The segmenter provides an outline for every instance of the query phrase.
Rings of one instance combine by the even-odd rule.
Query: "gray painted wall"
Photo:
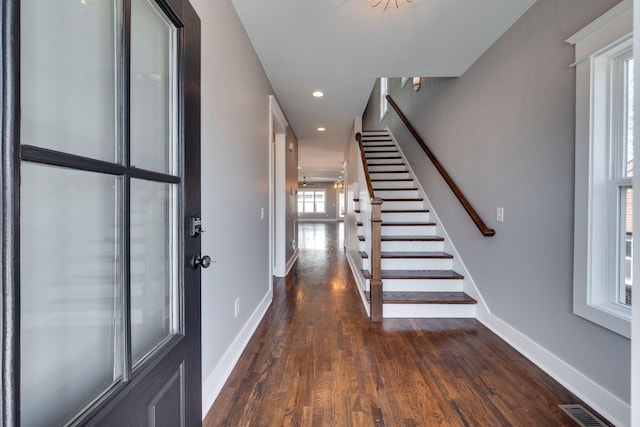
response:
[[[271,294],[269,271],[269,96],[273,90],[230,1],[191,0],[202,21],[202,211],[204,233],[202,239],[202,253],[210,255],[217,263],[202,272],[202,363],[205,392],[203,399],[207,399],[207,385],[213,380],[212,371],[225,373],[228,366],[219,367],[236,361],[222,358],[227,351],[237,351],[247,324],[251,325],[250,317]],[[240,311],[238,317],[234,317],[234,300],[240,297]],[[287,215],[287,230],[293,230],[294,219]],[[266,213],[261,221],[261,208]]]
[[[300,181],[298,187],[300,191],[307,190],[319,190],[326,189],[326,212],[317,214],[313,213],[298,213],[298,221],[315,220],[334,220],[338,219],[338,211],[337,213],[338,206],[336,190],[333,188],[334,182],[316,182],[304,188]]]
[[[400,90],[399,79],[391,81],[391,94],[489,226],[496,229],[496,237],[483,238],[436,171],[392,111],[380,125],[378,85],[374,89],[363,120],[363,129],[376,129],[388,125],[400,142],[411,164],[493,314],[574,367],[624,401],[630,403],[630,340],[572,314],[573,216],[575,107],[575,69],[568,67],[574,60],[573,47],[563,41],[617,3],[613,0],[540,0],[511,28],[460,78],[424,82],[428,86],[416,94],[409,85]],[[496,207],[504,207],[505,223],[495,222]]]

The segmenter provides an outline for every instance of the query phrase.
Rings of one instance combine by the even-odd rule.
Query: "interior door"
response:
[[[187,0],[67,0],[55,1],[24,0],[3,2],[3,197],[4,267],[3,333],[3,425],[31,427],[65,425],[146,426],[194,426],[201,422],[200,268],[209,265],[200,256],[200,20]]]

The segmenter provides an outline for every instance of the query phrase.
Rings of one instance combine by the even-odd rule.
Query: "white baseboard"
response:
[[[224,385],[244,350],[271,304],[274,292],[270,289],[243,327],[214,369],[203,382],[202,389],[202,419],[204,419]]]
[[[345,252],[352,274],[357,286],[363,305],[368,316],[370,316],[370,305],[364,293],[365,285],[366,287],[365,280],[360,273],[358,269],[357,265],[351,256],[349,251],[345,250]]]
[[[299,250],[297,247],[294,251],[293,255],[291,257],[288,261],[285,267],[285,277],[289,274],[291,269],[295,264],[295,263],[298,259],[299,255]]]
[[[491,314],[486,317],[478,318],[483,324],[570,391],[598,412],[610,422],[619,427],[629,427],[631,422],[630,418],[631,410],[630,405],[620,399],[561,359],[544,348],[499,318]]]

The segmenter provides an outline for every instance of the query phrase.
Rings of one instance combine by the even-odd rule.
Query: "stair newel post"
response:
[[[371,274],[370,285],[371,299],[370,314],[372,322],[378,322],[382,321],[383,315],[383,298],[381,272],[381,229],[382,217],[381,208],[383,201],[382,199],[375,197],[371,199]]]

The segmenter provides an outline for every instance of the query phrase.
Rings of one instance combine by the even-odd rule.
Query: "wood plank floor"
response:
[[[559,403],[583,403],[474,319],[386,319],[380,324],[370,324],[363,309],[342,248],[342,225],[323,223],[301,223],[299,229],[300,259],[288,278],[275,285],[273,303],[203,423],[205,427],[238,426],[571,426],[576,424],[558,408]]]

